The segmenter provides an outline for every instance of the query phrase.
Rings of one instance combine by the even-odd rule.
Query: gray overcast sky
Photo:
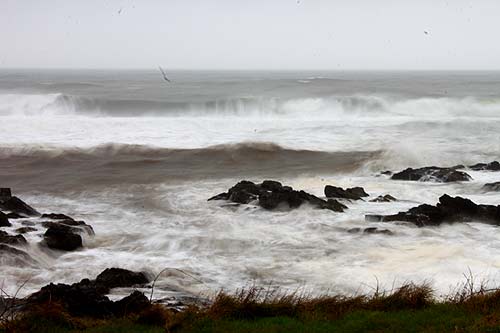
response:
[[[500,44],[497,37],[500,30],[500,0],[462,0],[345,0],[197,0],[107,0],[0,0],[0,67],[140,68],[153,67],[160,64],[170,69],[443,69],[500,69]]]

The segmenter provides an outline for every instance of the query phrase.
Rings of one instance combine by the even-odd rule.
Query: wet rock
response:
[[[84,232],[88,234],[89,235],[93,235],[95,234],[93,229],[92,226],[91,226],[87,224],[83,221],[77,221],[70,219],[72,220],[57,220],[57,222],[49,221],[45,221],[40,223],[43,227],[48,228],[52,227],[53,226],[57,227],[58,225],[62,225],[68,227],[70,227],[71,231],[75,233],[80,233]]]
[[[21,224],[25,226],[35,226],[36,224],[35,222],[31,221],[22,221]]]
[[[21,235],[11,235],[4,231],[0,231],[0,243],[4,244],[13,245],[23,245],[27,244],[27,242],[25,238]]]
[[[497,161],[492,161],[494,162],[486,163],[480,163],[467,167],[470,169],[476,171],[484,171],[482,170],[491,171],[500,171],[500,163]]]
[[[130,287],[136,285],[141,285],[150,282],[150,280],[145,273],[141,272],[134,272],[129,270],[118,268],[107,268],[96,277],[96,283],[109,289],[121,287]]]
[[[284,186],[279,182],[270,180],[265,180],[259,185],[249,181],[241,181],[224,193],[219,194],[207,200],[228,200],[235,203],[242,204],[247,204],[255,201],[264,209],[272,210],[282,206],[290,208],[297,208],[306,202],[321,209],[328,209],[334,211],[340,212],[347,208],[346,206],[341,204],[335,200],[324,200],[304,191],[298,191],[289,186]],[[355,189],[353,191],[359,191]]]
[[[5,200],[0,201],[0,209],[4,211],[8,211],[24,216],[28,217],[33,216],[40,216],[40,213],[17,197],[13,196]]]
[[[14,231],[20,234],[24,234],[26,233],[33,232],[37,231],[37,229],[32,227],[22,227],[17,229]]]
[[[378,234],[393,235],[393,232],[387,229],[379,229],[375,227],[368,227],[370,228],[365,228],[363,231],[363,233],[368,234]]]
[[[393,172],[388,170],[384,171],[383,171],[379,174],[385,175],[389,175],[389,176],[393,174]]]
[[[124,316],[128,314],[137,313],[146,309],[150,307],[151,305],[148,298],[141,292],[135,291],[128,296],[118,301],[113,303],[113,311],[115,315],[120,316]]]
[[[68,216],[64,214],[54,213],[50,213],[48,214],[43,214],[42,213],[41,218],[46,218],[58,220],[74,220],[73,218]]]
[[[6,214],[9,219],[18,219],[23,218],[23,216],[19,214],[11,212],[11,213]]]
[[[379,229],[375,227],[370,227],[363,229],[363,233],[366,234],[378,234],[393,235],[393,232],[387,229]],[[361,228],[352,228],[346,231],[349,233],[359,233],[361,232]]]
[[[7,215],[0,211],[0,227],[7,227],[11,226],[11,223],[10,223],[8,218]]]
[[[326,185],[324,189],[324,193],[327,198],[339,198],[355,200],[359,200],[363,197],[365,197],[369,196],[364,190],[364,189],[360,187],[348,188],[344,190],[343,188],[329,185]]]
[[[105,294],[109,293],[109,289],[115,287],[125,287],[149,282],[144,282],[144,276],[139,280],[140,273],[114,268],[104,270],[96,280],[84,279],[77,283],[71,285],[65,284],[50,284],[43,287],[37,292],[31,295],[27,299],[28,307],[34,305],[45,304],[48,302],[59,302],[71,315],[78,316],[87,316],[95,318],[103,318],[113,316],[122,316],[133,313],[136,313],[150,306],[149,300],[141,292],[135,291],[128,296],[116,302],[111,301]]]
[[[208,201],[217,200],[229,200],[229,193],[225,192],[223,193],[221,193],[212,197],[208,199]]]
[[[396,173],[392,175],[391,179],[395,180],[418,181],[450,182],[467,181],[472,180],[471,176],[464,172],[456,170],[455,168],[443,168],[437,167],[431,166],[433,167],[427,167],[415,169],[411,168],[408,168],[400,172]]]
[[[500,191],[500,182],[495,182],[493,183],[488,183],[483,186],[483,190],[488,191]]]
[[[55,224],[50,226],[44,234],[44,238],[46,245],[50,248],[65,251],[72,251],[77,249],[83,246],[82,241],[82,237],[78,234],[74,232],[74,228],[63,224]]]
[[[71,285],[63,284],[50,284],[41,288],[41,290],[29,296],[26,302],[30,305],[43,304],[50,302],[58,302],[67,309],[70,314],[77,316],[87,316],[100,318],[112,316],[114,313],[114,303],[100,291],[96,286],[94,282],[84,278],[82,281]]]
[[[435,226],[444,223],[477,222],[484,222],[500,225],[500,206],[488,205],[480,205],[476,204],[470,200],[460,197],[451,197],[445,194],[439,198],[439,201],[436,206],[425,204],[412,208],[406,212],[400,212],[394,215],[366,215],[365,218],[368,221],[375,221],[384,222],[401,221],[410,222],[420,227],[425,226]]]
[[[371,202],[390,202],[397,201],[397,199],[392,196],[388,194],[384,195],[381,195],[376,198],[373,199],[369,201]]]
[[[0,201],[5,201],[11,198],[12,197],[11,190],[10,188],[0,188]]]

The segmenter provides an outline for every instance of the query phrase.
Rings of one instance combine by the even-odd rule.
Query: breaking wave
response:
[[[2,171],[0,182],[4,185],[16,188],[39,189],[47,191],[79,188],[93,186],[106,186],[118,184],[135,184],[164,183],[200,179],[261,176],[266,177],[324,172],[335,173],[350,172],[360,167],[366,162],[378,156],[380,152],[359,151],[345,152],[329,152],[287,149],[272,143],[249,142],[245,143],[214,146],[196,149],[174,149],[160,148],[138,145],[108,144],[90,148],[63,148],[38,146],[17,148],[0,148],[0,167]]]
[[[333,118],[350,116],[363,117],[397,116],[414,117],[465,117],[469,116],[480,117],[498,117],[500,113],[500,99],[479,99],[471,97],[463,98],[421,98],[405,99],[373,95],[331,96],[295,98],[250,97],[222,98],[200,102],[184,101],[172,101],[156,99],[144,99],[125,98],[119,99],[75,96],[57,93],[49,94],[0,94],[0,115],[36,116],[47,115],[72,115],[133,117],[138,116],[195,117],[215,117],[219,116],[250,117],[299,117]]]

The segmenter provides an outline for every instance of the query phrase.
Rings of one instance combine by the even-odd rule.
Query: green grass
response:
[[[94,319],[71,316],[63,305],[55,303],[49,303],[34,307],[11,321],[3,321],[5,329],[0,328],[0,333],[23,332],[52,333],[113,333],[117,332],[152,333],[162,332],[183,333],[221,333],[230,332],[255,333],[364,332],[495,332],[500,333],[500,290],[487,290],[482,287],[474,289],[472,284],[443,300],[435,300],[432,289],[425,285],[408,284],[389,292],[376,292],[372,295],[310,297],[294,294],[279,294],[259,288],[254,288],[231,295],[220,293],[210,306],[202,308],[191,307],[181,312],[174,312],[157,305],[150,306],[142,311],[123,318]]]
[[[430,332],[500,332],[500,328],[497,321],[488,322],[488,318],[478,313],[472,314],[455,306],[441,305],[436,305],[426,309],[382,312],[383,311],[357,311],[349,314],[338,320],[301,320],[297,318],[285,317],[273,317],[250,320],[218,319],[205,318],[191,324],[177,331],[179,333],[210,333],[235,332],[248,333],[252,332],[271,333],[304,333],[315,332],[319,333],[336,332],[389,332]]]

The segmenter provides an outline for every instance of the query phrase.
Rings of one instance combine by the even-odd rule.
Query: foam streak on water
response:
[[[481,188],[485,182],[500,181],[500,173],[470,172],[474,180],[466,184],[399,183],[377,174],[383,170],[435,164],[444,166],[500,160],[500,78],[497,73],[258,73],[173,72],[173,85],[165,85],[153,71],[109,72],[47,72],[1,71],[0,82],[0,187],[12,187],[15,193],[41,211],[66,213],[93,225],[97,236],[85,238],[85,250],[62,254],[32,246],[29,251],[39,263],[26,268],[3,264],[0,280],[10,291],[30,277],[23,293],[32,292],[48,282],[71,282],[94,276],[107,267],[116,266],[155,273],[169,267],[159,280],[158,297],[174,292],[211,293],[223,288],[231,290],[250,284],[275,285],[293,289],[303,287],[318,293],[367,291],[379,281],[384,288],[407,281],[430,281],[443,294],[460,282],[469,269],[479,278],[488,278],[490,284],[498,284],[500,234],[496,226],[473,223],[420,229],[405,224],[365,223],[364,214],[393,214],[422,203],[435,204],[441,194],[460,195],[479,203],[500,204],[500,194],[483,192]],[[371,198],[388,193],[402,200],[394,203],[348,202],[349,210],[342,214],[305,207],[292,211],[268,212],[253,206],[231,209],[205,199],[226,190],[242,178],[257,181],[271,178],[320,196],[326,184],[346,187],[363,186]],[[350,234],[347,229],[373,226],[393,230],[394,236]],[[36,244],[38,236],[28,236]]]

